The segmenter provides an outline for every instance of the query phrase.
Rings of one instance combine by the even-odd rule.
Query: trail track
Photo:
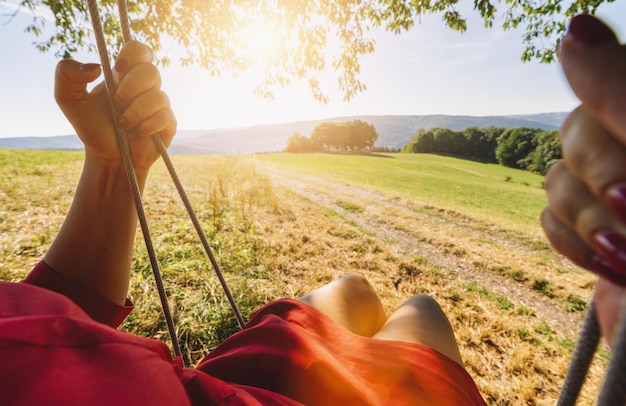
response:
[[[501,233],[493,232],[487,227],[479,227],[470,219],[457,213],[450,213],[427,206],[419,206],[416,202],[359,187],[355,185],[299,173],[287,173],[270,166],[264,166],[267,176],[277,185],[284,187],[318,205],[335,212],[347,220],[370,233],[378,239],[386,241],[397,252],[420,256],[448,273],[452,273],[465,283],[474,282],[491,292],[504,296],[517,305],[523,305],[534,310],[538,318],[547,322],[557,331],[566,334],[577,334],[584,314],[568,312],[556,304],[549,298],[525,285],[510,278],[485,269],[476,265],[476,256],[459,255],[452,250],[442,249],[441,244],[430,236],[444,236],[453,229],[456,236],[461,235],[469,241],[490,241],[492,245],[497,245],[516,253],[530,252],[532,248]],[[361,212],[345,210],[337,202],[351,202],[365,209]],[[482,255],[483,262],[490,263],[488,255]],[[455,239],[456,243],[462,247],[463,243]]]

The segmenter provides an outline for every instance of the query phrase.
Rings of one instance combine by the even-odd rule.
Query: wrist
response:
[[[94,182],[102,187],[104,191],[109,190],[110,192],[112,188],[126,190],[130,190],[128,177],[125,166],[119,157],[112,159],[104,158],[86,149],[85,153],[85,157],[83,175],[89,177]],[[135,167],[135,174],[141,192],[142,192],[149,172],[150,166],[144,167]]]

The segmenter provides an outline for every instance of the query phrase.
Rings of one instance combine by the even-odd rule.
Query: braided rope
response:
[[[620,321],[612,348],[611,361],[607,370],[605,381],[599,396],[598,405],[602,406],[617,405],[622,406],[626,404],[626,301],[623,301],[621,307],[621,314]]]
[[[160,271],[138,183],[125,131],[116,126],[116,138],[131,190],[156,285],[174,352],[176,356],[181,356],[180,346]],[[161,155],[202,243],[231,306],[241,329],[245,327],[245,322],[229,289],[186,193],[170,159],[160,134],[156,133],[152,137],[156,147]],[[114,98],[117,88],[113,77],[100,17],[96,0],[88,0],[88,7],[96,39],[97,48],[101,62],[107,90],[109,106],[114,117],[119,117]],[[131,32],[125,0],[119,0],[118,5],[124,43],[131,40]]]
[[[208,240],[205,235],[183,186],[175,170],[160,136],[157,135],[153,136],[155,144],[160,152],[163,160],[179,193],[179,194],[197,233],[205,251],[211,263],[227,299],[241,329],[245,328],[245,322],[238,308],[233,296],[221,271],[218,263],[210,247]]]
[[[586,313],[582,328],[570,363],[560,395],[557,406],[574,406],[578,397],[589,369],[600,339],[600,331],[596,313],[595,301],[593,297]]]
[[[592,299],[583,324],[579,337],[566,377],[557,406],[574,406],[579,394],[601,337],[599,325],[597,319],[597,313],[594,299]],[[620,314],[621,314],[612,349],[611,360],[598,399],[597,406],[625,406],[626,400],[626,300],[622,300]]]
[[[241,329],[245,328],[245,322],[239,310],[218,263],[210,247],[210,245],[179,177],[175,169],[160,135],[158,133],[153,135],[153,141],[163,160],[167,168],[173,182],[192,222],[205,251],[210,261],[227,299]],[[123,41],[128,43],[132,38],[130,26],[130,21],[125,0],[118,0],[118,8]]]
[[[149,227],[142,200],[141,193],[136,176],[125,131],[115,126],[118,145],[127,176],[132,192],[139,221],[148,253],[156,284],[174,351],[177,356],[181,356],[181,351],[173,320],[169,306],[151,237]],[[114,96],[118,87],[114,80],[108,56],[100,17],[96,0],[88,0],[88,7],[93,26],[107,90],[109,106],[114,117],[118,117]]]
[[[165,164],[172,180],[187,211],[189,217],[192,222],[207,256],[211,263],[215,274],[219,281],[223,291],[236,318],[240,329],[245,328],[245,322],[239,310],[218,263],[211,249],[210,245],[186,192],[170,158],[161,137],[158,133],[153,135],[153,141]],[[123,41],[127,42],[132,39],[129,16],[128,15],[126,0],[118,0],[117,2]]]

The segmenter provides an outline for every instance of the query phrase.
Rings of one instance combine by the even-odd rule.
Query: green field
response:
[[[255,156],[259,161],[271,163],[280,167],[313,175],[336,179],[381,191],[393,196],[402,196],[422,204],[460,212],[498,226],[526,232],[537,235],[539,223],[539,214],[547,202],[543,188],[543,176],[493,164],[488,164],[428,154],[337,155],[327,154],[270,154]]]

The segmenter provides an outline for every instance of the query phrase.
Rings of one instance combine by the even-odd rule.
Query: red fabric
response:
[[[41,262],[23,283],[0,282],[0,401],[8,405],[266,405],[394,405],[421,404],[444,405],[484,405],[483,401],[466,371],[452,360],[426,347],[359,337],[340,327],[316,310],[297,301],[281,300],[266,305],[255,314],[245,330],[234,335],[217,348],[195,369],[181,367],[180,359],[172,358],[164,343],[118,331],[102,323],[115,326],[130,312],[131,306],[116,306],[66,279]]]
[[[196,368],[224,380],[279,392],[306,405],[483,405],[484,401],[466,370],[450,358],[425,346],[394,341],[385,341],[358,336],[339,326],[319,311],[298,301],[285,299],[269,303],[254,314],[245,330],[235,334],[210,353]]]

